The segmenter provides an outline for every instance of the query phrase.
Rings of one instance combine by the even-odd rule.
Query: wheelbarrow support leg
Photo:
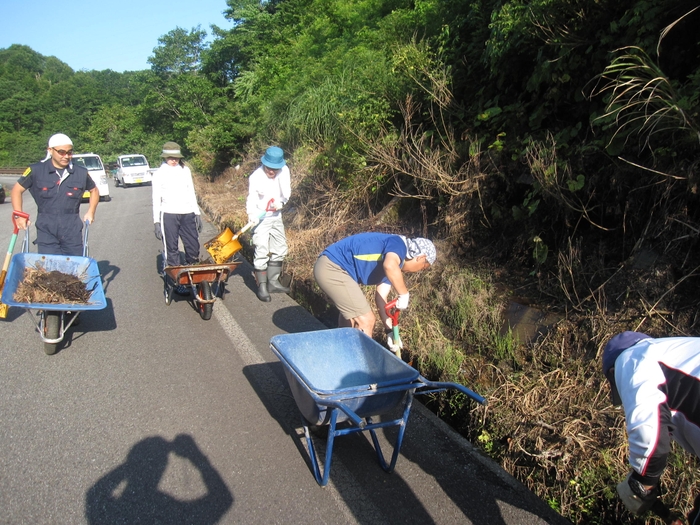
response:
[[[328,482],[329,478],[334,440],[336,433],[336,426],[338,414],[338,409],[332,409],[329,429],[328,434],[323,472],[321,472],[317,455],[307,424],[302,415],[302,423],[315,479],[320,486],[326,486]]]
[[[323,470],[321,470],[317,454],[307,424],[302,415],[302,423],[315,479],[320,486],[326,486],[329,478],[335,436],[341,436],[369,430],[379,463],[385,472],[390,473],[394,470],[402,444],[413,399],[413,391],[407,393],[402,418],[388,421],[373,423],[371,417],[362,420],[359,427],[355,421],[349,428],[336,429],[340,408],[330,408],[330,418]],[[399,427],[390,462],[386,463],[375,429],[394,427]]]
[[[413,394],[409,392],[406,402],[402,418],[399,420],[388,422],[390,426],[399,426],[398,433],[390,463],[387,465],[379,443],[376,433],[374,429],[382,427],[381,423],[374,425],[369,417],[368,420],[368,428],[377,454],[378,460],[383,469],[388,473],[392,473],[395,467],[402,444],[413,399]]]

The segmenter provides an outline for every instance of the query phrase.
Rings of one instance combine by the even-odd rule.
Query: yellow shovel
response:
[[[206,242],[204,246],[211,256],[215,263],[220,264],[224,263],[238,251],[242,249],[242,245],[238,239],[245,232],[255,225],[265,217],[268,211],[275,211],[272,207],[273,199],[267,203],[266,211],[260,214],[257,222],[253,221],[249,222],[240,230],[235,234],[227,227],[223,232],[216,237]]]
[[[19,230],[16,220],[17,218],[22,217],[28,220],[29,218],[29,214],[17,211],[13,211],[12,218],[14,226],[14,229],[9,246],[0,275],[0,295],[1,295],[4,285],[9,265],[17,238]],[[0,318],[6,318],[8,313],[8,305],[0,302]]]
[[[222,264],[229,260],[235,253],[243,248],[238,238],[255,224],[254,222],[249,222],[240,230],[235,234],[227,227],[223,232],[216,237],[206,242],[204,246],[207,250],[216,264]]]

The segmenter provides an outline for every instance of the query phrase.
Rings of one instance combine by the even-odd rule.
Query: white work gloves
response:
[[[393,332],[391,331],[387,333],[387,346],[397,357],[401,358],[401,351],[403,348],[403,343],[400,337],[397,343],[393,339]]]
[[[626,478],[617,485],[617,491],[620,498],[627,509],[634,515],[640,515],[649,510],[659,496],[659,491],[657,486],[649,490],[645,489],[640,482],[632,477],[633,473],[631,471]]]
[[[249,216],[249,224],[253,227],[257,226],[260,222],[260,218],[257,216]]]
[[[279,211],[282,210],[284,204],[281,202],[273,201],[272,207],[273,207],[275,211]]]
[[[408,308],[409,302],[409,292],[405,293],[407,294],[402,294],[398,296],[398,299],[396,304],[396,308],[399,310],[404,310]]]

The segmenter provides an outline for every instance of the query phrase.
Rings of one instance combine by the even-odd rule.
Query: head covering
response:
[[[180,147],[176,142],[168,141],[163,146],[161,157],[164,158],[179,158],[177,159],[183,158],[183,155],[181,154]]]
[[[262,164],[272,169],[277,169],[281,168],[287,164],[284,158],[284,153],[282,149],[275,146],[271,146],[266,150],[265,154],[261,159]]]
[[[614,366],[617,359],[621,353],[630,348],[642,340],[650,338],[647,334],[631,331],[627,331],[614,335],[606,345],[603,352],[602,363],[603,373],[610,383],[612,401],[613,405],[621,405],[621,400],[614,379],[614,375],[609,373]]]
[[[421,255],[425,255],[428,262],[432,266],[436,259],[436,249],[432,241],[424,238],[418,238],[409,239],[404,236],[400,236],[406,245],[407,247],[407,259],[413,259]]]
[[[51,136],[48,142],[48,147],[51,148],[64,145],[73,145],[72,141],[67,135],[60,133]]]

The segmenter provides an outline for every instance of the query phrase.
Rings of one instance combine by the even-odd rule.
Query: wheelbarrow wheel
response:
[[[212,299],[212,292],[210,283],[207,281],[203,281],[198,284],[197,291],[198,297],[200,300],[209,301]],[[213,309],[213,303],[207,303],[197,302],[198,310],[199,308],[200,315],[203,320],[208,320],[211,318]]]
[[[60,313],[55,311],[46,311],[44,317],[44,337],[47,339],[56,339],[59,337],[60,323]],[[58,348],[58,343],[52,343],[44,342],[44,350],[46,355],[54,355]]]

